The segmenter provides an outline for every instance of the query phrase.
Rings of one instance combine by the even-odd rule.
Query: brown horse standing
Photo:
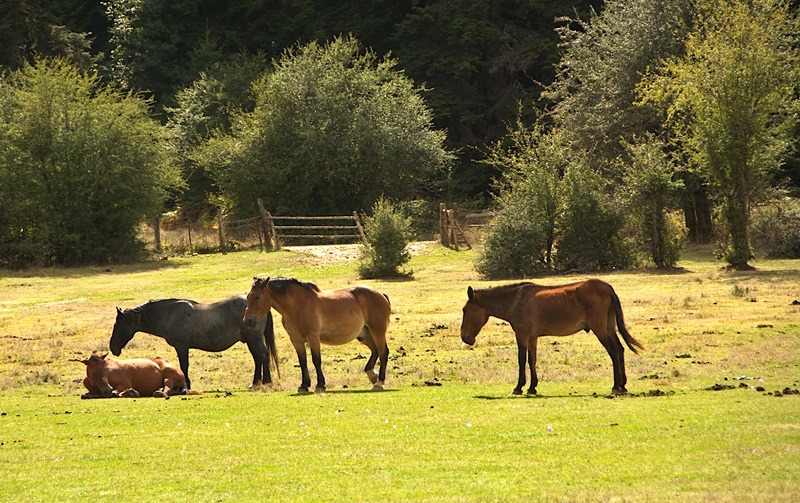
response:
[[[375,390],[382,390],[385,381],[389,350],[386,341],[386,335],[391,309],[388,297],[371,288],[360,286],[331,291],[321,291],[316,285],[286,278],[266,279],[255,278],[247,298],[247,306],[243,319],[245,326],[252,327],[274,307],[281,315],[283,324],[297,353],[303,379],[297,392],[308,393],[310,382],[305,345],[308,343],[317,378],[315,392],[325,392],[325,380],[321,364],[321,344],[340,345],[356,339],[370,349],[371,353],[364,370],[367,374]],[[374,367],[380,357],[380,373],[376,374]]]
[[[120,360],[113,358],[109,358],[105,355],[92,354],[90,358],[80,361],[86,365],[86,376],[82,382],[88,391],[80,398],[99,398],[122,397],[136,398],[142,396],[153,396],[162,397],[186,393],[186,380],[180,369],[174,367],[162,357],[156,357],[152,359],[136,359]]]
[[[611,285],[595,278],[581,282],[557,286],[542,286],[527,282],[478,290],[468,287],[468,300],[462,311],[461,339],[468,345],[474,344],[476,336],[491,316],[508,321],[515,333],[518,347],[519,379],[513,394],[521,394],[526,381],[525,365],[529,359],[531,383],[527,394],[535,394],[538,378],[536,373],[537,341],[540,336],[567,336],[582,330],[587,331],[592,330],[611,357],[614,373],[613,394],[627,394],[624,355],[624,349],[616,333],[617,326],[629,348],[636,353],[645,347],[627,331],[619,299]]]

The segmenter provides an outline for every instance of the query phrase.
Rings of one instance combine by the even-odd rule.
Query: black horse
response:
[[[111,352],[118,357],[125,346],[133,337],[136,332],[144,332],[164,338],[169,345],[175,348],[181,369],[186,377],[187,388],[191,388],[188,371],[189,362],[188,357],[190,348],[213,352],[223,351],[240,341],[246,343],[255,363],[253,386],[271,383],[270,358],[278,369],[274,332],[271,313],[252,328],[243,325],[242,318],[248,303],[245,296],[237,296],[216,303],[204,304],[184,299],[172,299],[152,300],[139,306],[123,310],[117,307],[117,315],[109,345]]]

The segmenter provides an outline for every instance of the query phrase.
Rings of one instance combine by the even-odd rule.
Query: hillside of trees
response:
[[[790,231],[799,212],[792,198],[800,184],[797,113],[797,3],[775,0],[508,0],[286,2],[206,0],[3,0],[0,21],[0,266],[117,261],[135,253],[134,222],[174,209],[199,215],[212,206],[248,213],[255,198],[263,198],[269,210],[284,214],[324,214],[368,210],[382,195],[395,200],[455,201],[474,207],[494,206],[500,213],[478,267],[487,276],[526,275],[554,269],[597,269],[647,263],[666,268],[676,263],[683,241],[716,242],[722,256],[734,267],[747,267],[755,238],[791,252],[793,244],[771,232],[754,217],[784,221]]]

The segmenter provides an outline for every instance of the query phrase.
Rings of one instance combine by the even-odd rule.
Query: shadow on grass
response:
[[[515,395],[509,394],[507,395],[477,395],[472,398],[483,400],[530,400],[543,399],[566,398],[582,398],[603,397],[606,395],[588,394],[579,394],[557,395],[543,395],[539,394],[531,395],[526,394],[520,395]]]
[[[323,394],[337,395],[360,394],[369,394],[373,393],[378,394],[398,392],[402,390],[396,389],[385,389],[381,391],[375,391],[371,389],[342,389],[340,390],[326,390]],[[317,394],[311,391],[306,393],[300,393],[298,392],[290,394],[289,396],[297,397],[310,396]]]
[[[98,276],[110,274],[123,274],[147,272],[181,268],[187,265],[171,260],[148,260],[146,261],[123,264],[97,265],[81,266],[72,268],[59,266],[49,267],[43,267],[15,270],[0,269],[5,277],[9,278],[13,277],[24,278],[36,277],[61,279],[68,278],[81,278]]]

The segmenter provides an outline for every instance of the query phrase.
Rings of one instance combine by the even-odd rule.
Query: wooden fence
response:
[[[358,240],[367,245],[365,233],[358,213],[354,211],[351,215],[327,216],[275,216],[264,209],[263,203],[259,199],[258,204],[259,213],[261,217],[263,233],[266,238],[267,250],[280,250],[282,245],[290,243],[299,244],[318,244],[321,240],[326,243]]]
[[[453,208],[447,208],[446,203],[440,203],[439,219],[440,227],[440,241],[443,246],[459,250],[462,246],[468,249],[472,248],[469,237],[470,230],[477,230],[487,225],[495,217],[493,212],[462,213]]]

